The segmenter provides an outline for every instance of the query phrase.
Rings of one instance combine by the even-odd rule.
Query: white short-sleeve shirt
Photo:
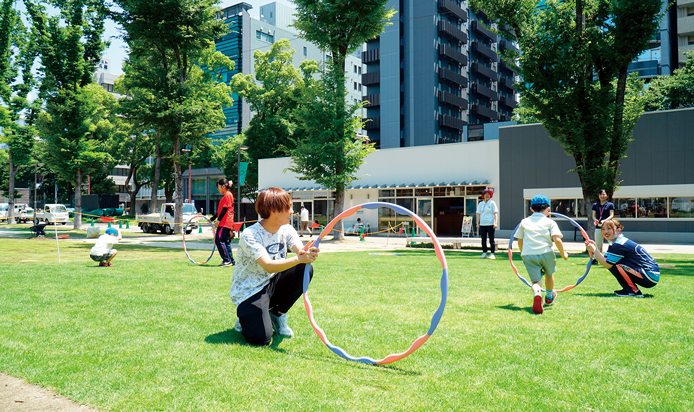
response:
[[[552,251],[552,246],[553,242],[552,237],[555,235],[563,236],[556,222],[539,212],[535,212],[530,216],[522,220],[514,238],[522,239],[523,245],[522,256],[531,255],[540,255]]]
[[[494,226],[494,214],[499,212],[496,203],[491,199],[488,201],[482,201],[478,203],[476,213],[480,214],[480,219],[479,226]]]
[[[302,247],[302,243],[295,229],[289,224],[281,226],[277,232],[273,234],[269,232],[258,222],[244,230],[241,234],[236,255],[233,277],[231,285],[230,294],[233,303],[237,306],[245,300],[262,290],[276,273],[268,273],[257,261],[262,256],[266,255],[272,260],[285,259],[288,251],[295,245]]]
[[[97,239],[96,243],[93,247],[90,252],[91,255],[100,256],[108,254],[112,249],[114,244],[118,242],[118,238],[119,237],[107,234],[103,234]]]

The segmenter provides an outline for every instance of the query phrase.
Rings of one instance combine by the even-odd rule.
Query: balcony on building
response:
[[[468,82],[467,78],[457,73],[456,73],[449,69],[438,67],[438,76],[440,81],[445,81],[454,85],[459,88],[463,88],[467,87]]]
[[[628,66],[627,70],[627,74],[630,74],[634,72],[637,72],[639,78],[652,78],[657,77],[660,73],[658,60],[649,60],[645,61],[641,61],[633,62]]]
[[[477,83],[472,83],[472,91],[477,94],[489,100],[495,101],[499,101],[499,96],[497,92],[481,84]]]
[[[501,39],[499,42],[499,46],[501,50],[509,50],[517,53],[519,50],[512,42],[506,39]]]
[[[498,41],[498,35],[485,27],[480,21],[472,21],[471,26],[472,30],[476,32],[479,35],[485,38],[491,42],[495,42]]]
[[[373,117],[361,119],[365,122],[364,126],[364,129],[369,130],[379,130],[380,128],[380,116],[376,117]]]
[[[508,115],[502,114],[499,117],[499,121],[503,122],[510,121],[511,121],[512,117]]]
[[[694,34],[694,15],[687,15],[687,9],[694,7],[694,5],[688,5],[686,8],[682,7],[682,2],[678,1],[678,7],[686,9],[682,15],[684,17],[678,17],[676,21],[677,25],[677,32],[678,36],[686,36]]]
[[[498,65],[500,73],[504,73],[508,76],[511,77],[515,75],[515,70],[511,67],[504,61],[500,60]]]
[[[439,90],[438,95],[438,100],[439,104],[445,104],[454,107],[459,110],[468,110],[468,101],[464,98],[453,94],[449,92]]]
[[[480,56],[484,59],[488,61],[495,62],[499,61],[498,55],[495,51],[481,42],[477,41],[472,41],[472,51]]]
[[[454,2],[450,0],[438,0],[438,7],[439,11],[445,12],[449,13],[449,17],[458,19],[458,23],[466,22],[468,20],[468,16],[467,12],[460,7]]]
[[[503,77],[499,79],[498,83],[499,87],[507,90],[514,91],[517,89],[514,85],[514,80],[511,78]]]
[[[438,44],[438,53],[440,57],[445,58],[461,67],[467,65],[467,56],[452,47],[448,45],[442,44]]]
[[[364,64],[368,64],[378,62],[380,61],[380,48],[375,48],[377,49],[373,49],[362,52],[362,63]]]
[[[462,131],[467,124],[467,122],[457,118],[448,115],[440,114],[438,116],[438,123],[440,127],[445,127],[450,129],[454,129],[460,131]]]
[[[487,118],[491,120],[499,120],[499,114],[495,111],[484,106],[479,104],[471,104],[471,110],[473,114]]]
[[[363,96],[362,102],[363,101],[368,103],[364,106],[368,108],[371,107],[376,107],[380,106],[380,94],[372,94],[370,95]]]
[[[366,86],[378,84],[380,83],[380,71],[376,71],[376,72],[363,73],[362,76],[362,85],[366,85]]]
[[[514,97],[502,96],[501,96],[499,100],[499,103],[503,106],[513,109],[517,108],[517,102],[516,102]]]
[[[475,73],[479,76],[481,76],[492,81],[498,81],[499,77],[498,73],[492,69],[478,62],[473,62],[471,66],[473,73]]]
[[[449,22],[445,20],[439,20],[437,24],[438,30],[440,34],[445,36],[456,42],[460,45],[466,44],[468,40],[467,34]]]

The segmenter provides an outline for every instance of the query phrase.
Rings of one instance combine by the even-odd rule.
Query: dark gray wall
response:
[[[581,187],[577,173],[567,171],[576,167],[574,160],[565,153],[559,143],[550,139],[542,124],[502,127],[499,132],[500,188],[504,201],[500,205],[500,230],[512,230],[524,216],[523,188],[546,188]],[[624,186],[694,184],[694,109],[678,110],[646,113],[637,122],[634,132],[634,138],[629,147],[626,158],[621,160],[619,178]],[[628,232],[694,232],[694,221],[640,221],[629,221]],[[562,229],[570,228],[564,223]]]

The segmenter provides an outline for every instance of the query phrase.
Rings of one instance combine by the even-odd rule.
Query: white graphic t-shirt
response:
[[[236,260],[230,292],[230,296],[234,305],[238,305],[264,288],[275,274],[266,272],[257,261],[261,256],[266,255],[272,260],[286,259],[287,251],[292,249],[294,245],[303,246],[295,229],[289,224],[281,226],[279,230],[273,234],[269,232],[259,222],[244,230],[241,234],[239,242],[239,247],[236,254]]]

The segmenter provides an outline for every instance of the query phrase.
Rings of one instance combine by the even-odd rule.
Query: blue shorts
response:
[[[522,256],[523,261],[532,283],[540,281],[545,274],[549,276],[556,272],[556,257],[554,252],[548,252],[540,255],[528,255]]]

